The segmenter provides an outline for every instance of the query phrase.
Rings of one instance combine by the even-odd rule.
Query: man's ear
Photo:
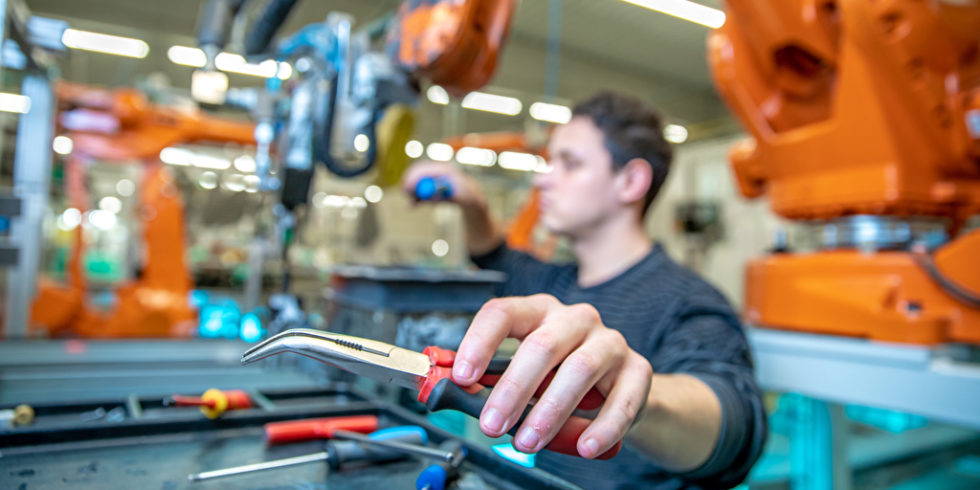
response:
[[[640,158],[634,158],[621,168],[617,176],[617,186],[619,189],[619,198],[621,202],[627,204],[639,201],[643,201],[652,183],[654,175],[652,166],[646,159]]]

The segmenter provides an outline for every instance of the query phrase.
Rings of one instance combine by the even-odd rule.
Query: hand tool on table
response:
[[[33,423],[35,415],[33,408],[29,405],[21,404],[12,409],[0,410],[0,427],[7,426],[13,427],[27,425]]]
[[[417,445],[403,444],[396,441],[382,441],[371,438],[362,434],[377,430],[379,422],[377,417],[372,415],[359,415],[267,423],[264,427],[267,443],[274,444],[303,441],[314,439],[344,439],[381,446],[411,454],[441,461],[449,461],[453,459],[454,455],[448,452]]]
[[[164,404],[168,406],[172,405],[177,406],[199,406],[202,413],[210,419],[215,419],[221,416],[225,411],[230,410],[245,409],[252,408],[252,402],[248,393],[242,390],[220,390],[213,388],[206,391],[202,396],[198,397],[174,395],[169,398],[164,400]]]
[[[329,441],[326,445],[325,451],[299,456],[188,475],[188,481],[201,481],[230,476],[281,468],[322,461],[326,462],[329,470],[336,470],[347,464],[356,463],[379,463],[403,459],[406,455],[402,450],[354,441]],[[427,441],[427,434],[423,428],[418,426],[399,426],[379,430],[364,436],[373,442],[384,442],[423,446]]]
[[[447,484],[456,478],[465,456],[465,449],[460,441],[452,440],[448,440],[439,446],[440,449],[451,453],[456,457],[451,461],[434,463],[426,467],[419,475],[416,481],[416,490],[444,490]]]
[[[488,386],[494,384],[510,363],[510,359],[496,359],[490,362],[485,375],[480,382],[465,388],[453,383],[450,378],[455,357],[454,351],[431,346],[425,348],[422,353],[402,348],[380,341],[316,330],[298,328],[282,332],[252,347],[242,355],[242,364],[248,364],[286,352],[297,353],[334,366],[346,371],[371,377],[379,381],[418,390],[418,400],[432,411],[447,409],[457,410],[478,418],[489,395]],[[577,457],[577,440],[592,421],[572,415],[545,449]],[[584,410],[591,410],[599,407],[605,399],[593,388],[586,395],[577,408]],[[616,455],[621,447],[620,442],[596,459],[608,459]],[[509,433],[514,435],[530,410],[528,406]],[[538,388],[538,396],[551,381],[552,372]]]

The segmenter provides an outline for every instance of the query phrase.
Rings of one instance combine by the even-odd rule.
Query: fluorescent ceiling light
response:
[[[373,203],[377,203],[381,201],[383,197],[384,193],[382,188],[376,185],[371,185],[366,188],[364,192],[364,196],[367,202]]]
[[[227,159],[199,153],[192,153],[191,164],[195,167],[216,170],[224,170],[231,167],[231,161]]]
[[[242,155],[235,158],[233,162],[235,168],[239,171],[245,173],[250,173],[255,172],[256,168],[256,163],[254,158],[250,155]]]
[[[564,124],[570,121],[572,114],[571,109],[567,106],[542,102],[536,102],[530,106],[529,111],[532,118],[542,121],[560,124]]]
[[[122,209],[122,203],[120,199],[116,197],[112,196],[106,196],[99,200],[98,205],[99,209],[110,212],[114,214],[119,214]]]
[[[426,153],[430,159],[437,161],[448,161],[452,160],[454,152],[452,147],[450,145],[442,143],[430,143],[426,149]]]
[[[17,94],[5,93],[0,93],[0,111],[25,114],[30,110],[31,102],[29,97]]]
[[[710,28],[718,28],[725,24],[726,16],[723,11],[693,2],[686,0],[622,0],[628,3],[653,10],[685,20],[706,26]]]
[[[663,129],[664,138],[670,143],[679,144],[684,143],[688,137],[688,131],[684,126],[673,124],[668,124]]]
[[[413,159],[421,157],[424,152],[424,147],[421,142],[416,140],[412,140],[406,143],[405,148],[406,155]]]
[[[493,166],[497,156],[494,151],[487,149],[472,147],[462,147],[456,154],[456,160],[462,164],[473,165],[487,167]]]
[[[168,147],[161,150],[159,157],[162,162],[170,165],[181,166],[189,166],[193,157],[193,153],[185,149],[170,147]]]
[[[267,78],[276,77],[285,80],[292,76],[293,71],[291,65],[285,62],[277,62],[271,59],[263,61],[257,64],[253,63],[248,63],[246,59],[240,55],[226,52],[222,52],[215,57],[215,65],[220,71]],[[206,65],[207,57],[201,49],[192,47],[176,45],[168,49],[168,58],[173,63],[185,66],[200,68]]]
[[[534,155],[529,153],[505,151],[500,154],[498,158],[498,164],[503,168],[511,170],[528,171],[535,170],[539,164],[538,158]]]
[[[66,136],[58,136],[53,139],[52,147],[54,152],[60,155],[69,155],[73,150],[73,140]]]
[[[357,134],[354,139],[353,142],[355,150],[362,153],[367,151],[370,146],[370,141],[367,135],[363,134]]]
[[[521,112],[522,105],[520,100],[512,97],[503,96],[474,91],[467,94],[462,101],[462,107],[469,109],[515,116]]]
[[[138,39],[68,28],[63,32],[62,42],[65,46],[70,48],[135,58],[145,58],[149,51],[149,46],[145,41]]]
[[[426,94],[429,101],[435,104],[442,105],[446,105],[450,102],[449,96],[446,90],[442,87],[438,85],[432,85],[427,89]]]
[[[540,173],[548,173],[552,170],[552,166],[540,155],[536,155],[537,164],[533,171]]]
[[[200,68],[206,65],[207,58],[203,50],[191,47],[175,45],[170,47],[167,52],[168,59],[172,62],[180,65]]]

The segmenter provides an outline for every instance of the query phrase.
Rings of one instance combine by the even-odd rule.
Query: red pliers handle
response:
[[[418,399],[431,411],[450,409],[460,411],[479,419],[490,392],[489,386],[493,386],[509,365],[511,359],[495,359],[491,361],[479,383],[464,388],[451,381],[452,368],[456,355],[455,351],[429,345],[422,352],[429,356],[432,366],[427,377],[420,383]],[[564,424],[545,449],[578,457],[577,441],[592,421],[578,416],[572,416]],[[593,387],[578,405],[579,410],[593,410],[600,407],[604,401],[604,397]],[[615,456],[621,448],[622,442],[617,442],[614,446],[595,459],[609,459]],[[508,433],[513,436],[533,407],[529,405]],[[540,396],[550,383],[555,372],[551,372],[545,379],[536,391],[535,396]]]

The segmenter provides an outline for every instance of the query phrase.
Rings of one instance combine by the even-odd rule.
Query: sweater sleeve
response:
[[[660,340],[659,345],[650,361],[655,372],[690,374],[703,382],[717,395],[722,411],[721,430],[713,452],[702,466],[679,476],[706,488],[731,488],[744,480],[752,466],[761,454],[767,434],[767,422],[761,392],[755,380],[750,350],[742,327],[737,317],[723,300],[719,301],[710,294],[699,296],[695,294],[688,297],[677,316],[677,327],[671,329]]]

